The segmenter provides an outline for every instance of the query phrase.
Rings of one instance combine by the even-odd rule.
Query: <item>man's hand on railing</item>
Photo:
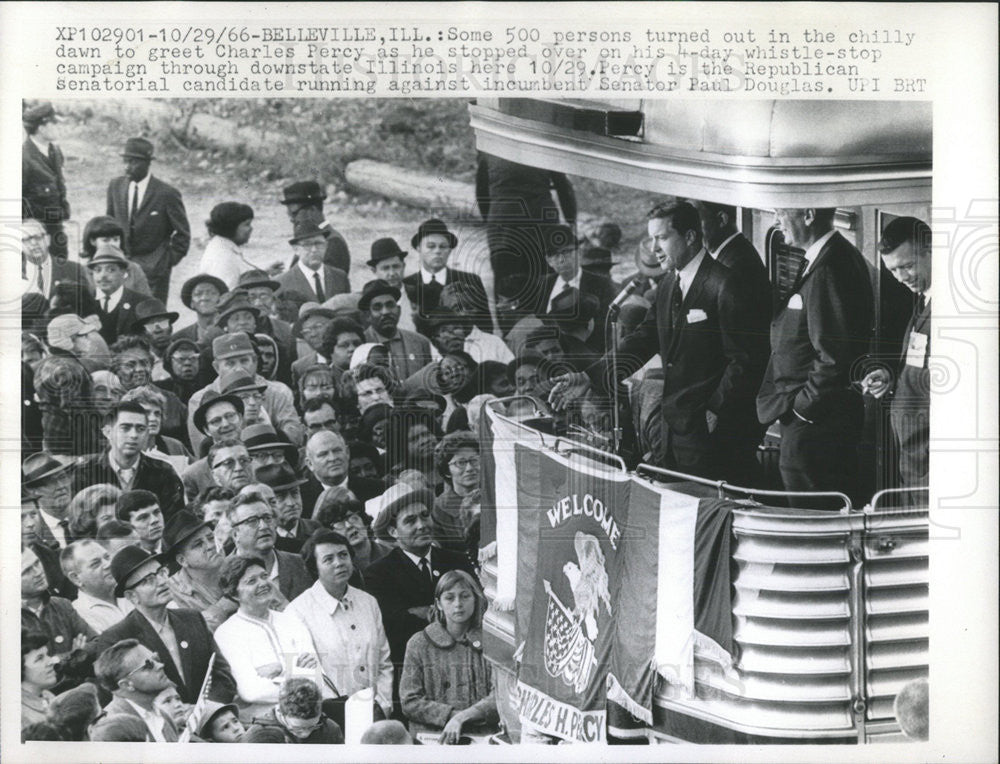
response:
[[[573,372],[556,377],[553,381],[553,387],[548,397],[548,402],[555,410],[560,411],[565,409],[571,401],[580,399],[590,388],[590,381],[586,374],[579,372]]]

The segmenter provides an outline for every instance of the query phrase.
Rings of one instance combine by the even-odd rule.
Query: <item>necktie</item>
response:
[[[110,297],[107,295],[105,295],[103,301],[103,305],[102,307],[103,313],[107,315],[109,312],[109,307]]]
[[[314,284],[314,289],[317,297],[317,301],[321,303],[325,301],[325,296],[320,277],[318,272],[314,272],[313,276]]]
[[[429,564],[426,557],[421,559],[420,564],[420,569],[422,574],[427,582],[433,587],[433,581],[431,577],[431,573]]]
[[[48,157],[49,161],[53,168],[57,168],[57,163],[56,148],[54,143],[49,143],[48,150]]]
[[[37,285],[38,289],[41,294],[45,295],[44,280],[43,274],[43,270],[42,266],[38,266],[37,273]]]
[[[138,184],[133,182],[133,188],[132,201],[129,213],[129,224],[130,240],[134,229],[135,220],[138,204]]]
[[[555,303],[571,291],[572,287],[567,282],[563,282],[563,288],[550,298],[548,307],[546,312],[551,312]]]
[[[671,325],[675,327],[679,324],[682,312],[683,295],[681,289],[679,276],[675,276],[674,284],[671,295],[670,302]]]

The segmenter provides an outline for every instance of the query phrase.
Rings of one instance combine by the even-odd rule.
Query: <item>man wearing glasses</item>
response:
[[[200,406],[194,411],[193,420],[195,427],[214,444],[240,444],[243,425],[244,404],[236,394],[226,394],[210,391],[204,398]],[[181,477],[188,502],[194,501],[206,488],[216,485],[209,457],[205,456],[193,463],[182,472]]]
[[[273,495],[273,506],[278,518],[276,529],[277,536],[275,544],[278,550],[298,554],[307,540],[320,527],[318,522],[302,517],[303,506],[300,488],[306,481],[298,476],[288,464],[283,461],[278,463],[270,463],[262,466],[257,470],[258,490],[270,499]]]
[[[253,462],[245,446],[241,444],[215,444],[209,449],[208,458],[212,469],[212,473],[215,484],[222,488],[227,489],[236,493],[253,481]]]
[[[114,695],[112,699],[93,723],[97,724],[104,717],[115,715],[125,715],[141,719],[148,729],[147,741],[158,742],[177,742],[178,732],[172,721],[159,713],[153,706],[153,699],[171,683],[164,671],[164,666],[149,649],[134,639],[123,639],[109,647],[100,654],[95,664],[95,676],[102,685]]]
[[[215,654],[209,698],[224,703],[230,702],[235,694],[235,684],[228,665],[218,649],[202,615],[196,610],[185,608],[167,608],[172,602],[167,570],[161,555],[153,555],[138,547],[130,546],[118,550],[111,562],[111,571],[116,583],[114,595],[125,598],[136,608],[121,621],[98,636],[88,648],[94,657],[123,640],[136,640],[138,644],[155,654],[167,679],[176,685],[181,698],[186,703],[195,703],[207,673],[210,657]],[[126,674],[118,674],[109,688],[114,692]],[[165,684],[151,691],[153,697],[166,688]]]
[[[248,491],[240,495],[228,514],[233,529],[232,534],[235,545],[235,555],[260,558],[264,561],[269,578],[286,600],[292,600],[311,586],[312,582],[299,555],[275,550],[277,521],[277,514],[264,495],[257,491]]]

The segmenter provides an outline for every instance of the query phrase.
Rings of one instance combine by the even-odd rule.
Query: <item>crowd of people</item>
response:
[[[459,239],[444,220],[428,219],[412,234],[409,252],[389,237],[372,241],[364,275],[353,266],[347,243],[322,217],[323,189],[314,181],[296,182],[282,191],[292,230],[288,262],[259,270],[241,252],[252,235],[253,208],[238,201],[214,206],[198,274],[175,285],[170,270],[190,254],[190,229],[180,191],[150,174],[155,146],[144,137],[124,141],[125,174],[109,182],[107,214],[86,224],[77,263],[69,258],[63,223],[69,215],[51,104],[24,112],[22,408],[22,729],[25,739],[342,743],[347,698],[371,691],[372,742],[402,742],[432,731],[443,744],[498,730],[497,705],[480,629],[486,602],[479,581],[480,411],[491,400],[509,416],[549,422],[599,448],[613,444],[610,388],[624,379],[624,444],[633,459],[749,486],[760,480],[756,452],[768,424],[782,422],[781,476],[788,490],[841,490],[852,482],[863,394],[900,400],[901,470],[906,485],[926,481],[926,428],[912,416],[926,365],[930,260],[928,231],[922,222],[903,217],[885,230],[880,249],[889,272],[921,298],[899,363],[858,376],[854,365],[871,342],[872,295],[866,261],[833,227],[833,210],[778,210],[777,223],[789,243],[806,251],[789,291],[774,296],[761,257],[736,228],[735,208],[675,199],[648,213],[648,244],[635,252],[636,275],[617,285],[608,273],[622,230],[605,221],[579,239],[570,225],[539,226],[540,250],[519,254],[489,297],[480,277],[448,265]],[[176,295],[197,317],[186,327],[167,305]],[[611,343],[619,345],[616,368],[609,363]],[[620,316],[611,337],[607,312]]]

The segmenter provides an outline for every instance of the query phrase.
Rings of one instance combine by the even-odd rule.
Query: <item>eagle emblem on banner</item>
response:
[[[560,678],[578,694],[585,690],[596,667],[595,644],[598,634],[597,618],[602,604],[610,617],[611,612],[608,574],[605,565],[605,557],[595,536],[577,531],[573,540],[578,562],[568,561],[563,565],[563,572],[569,582],[573,597],[573,608],[568,608],[553,591],[548,580],[542,580],[548,599],[545,633],[544,660],[545,669],[552,678]]]

